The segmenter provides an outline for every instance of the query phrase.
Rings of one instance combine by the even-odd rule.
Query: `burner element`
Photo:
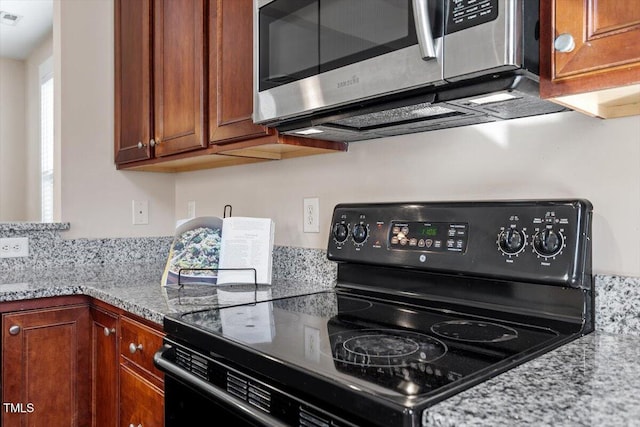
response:
[[[507,341],[518,338],[518,332],[514,329],[510,327],[494,323],[474,320],[453,320],[435,324],[431,327],[431,331],[439,336],[459,341],[493,343]]]
[[[336,361],[359,365],[365,367],[401,367],[415,364],[433,362],[447,353],[447,346],[439,340],[423,334],[399,330],[390,330],[366,329],[351,331],[341,331],[330,336],[332,342],[333,356]]]

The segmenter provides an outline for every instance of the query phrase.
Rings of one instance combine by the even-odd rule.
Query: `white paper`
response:
[[[223,220],[223,228],[220,252],[220,258],[217,284],[230,283],[254,283],[254,279],[258,284],[271,284],[272,268],[272,255],[274,243],[274,222],[269,218],[228,217]],[[256,274],[251,270],[224,270],[229,268],[246,269],[256,269]]]

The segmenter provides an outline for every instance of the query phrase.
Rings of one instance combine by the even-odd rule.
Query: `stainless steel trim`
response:
[[[436,55],[431,28],[428,9],[427,0],[412,0],[415,24],[416,26],[416,32],[421,54],[423,60],[428,60],[436,57]]]
[[[442,59],[443,51],[443,37],[438,37],[433,40],[435,57],[427,62],[423,60],[418,44],[386,54],[260,92],[258,88],[259,70],[259,7],[270,2],[254,0],[254,95],[253,122],[262,124],[271,123],[333,107],[346,105],[356,100],[365,100],[410,89],[432,85],[444,84]]]
[[[191,385],[212,398],[231,406],[250,418],[263,424],[275,427],[286,427],[288,426],[269,414],[263,413],[247,403],[227,393],[221,389],[192,374],[188,371],[170,362],[163,357],[164,353],[173,349],[169,346],[165,346],[163,349],[155,353],[154,358],[154,363],[164,371]]]
[[[495,20],[456,32],[445,36],[444,49],[444,78],[448,81],[455,82],[493,73],[521,68],[524,60],[523,55],[523,0],[499,0],[498,5],[498,16]]]

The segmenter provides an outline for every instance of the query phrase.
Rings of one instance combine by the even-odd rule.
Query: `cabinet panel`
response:
[[[120,371],[121,399],[120,410],[121,426],[140,425],[145,426],[162,427],[164,424],[164,395],[162,390],[153,384],[137,374],[126,366],[121,366]]]
[[[209,78],[210,86],[209,111],[210,141],[217,144],[238,140],[275,134],[275,132],[252,122],[253,101],[253,27],[252,0],[209,0]]]
[[[152,148],[149,143],[152,137],[151,58],[151,5],[150,0],[129,1],[125,0],[116,0],[115,7],[115,126],[115,155],[116,163],[125,163],[152,158]]]
[[[86,305],[73,307],[41,309],[24,312],[4,314],[2,318],[2,401],[22,406],[24,414],[3,410],[2,426],[43,426],[54,427],[85,426],[90,425],[90,402],[88,345],[89,339],[89,309]]]
[[[564,52],[554,51],[555,78],[560,78],[587,72],[622,66],[640,61],[640,5],[636,2],[607,2],[591,0],[564,0],[555,4],[555,30],[556,36],[562,34],[571,34],[575,43],[575,48],[570,52]]]
[[[205,116],[206,112],[205,51],[205,34],[204,30],[205,10],[204,0],[154,0],[154,58],[153,62],[154,84],[154,123],[156,140],[155,155],[162,156],[207,146]]]
[[[117,315],[93,307],[91,311],[92,322],[91,341],[92,350],[91,365],[92,379],[92,427],[118,427],[118,319]]]
[[[609,118],[640,114],[640,28],[640,2],[623,2],[588,0],[550,0],[540,2],[540,93],[542,98],[551,99],[568,107],[596,117]],[[554,43],[562,35],[564,42],[554,47]]]

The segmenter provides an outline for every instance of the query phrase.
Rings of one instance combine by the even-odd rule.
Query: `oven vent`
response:
[[[176,364],[180,366],[189,371],[195,375],[205,380],[208,380],[208,361],[203,357],[193,353],[187,351],[179,347],[176,347]]]
[[[334,420],[330,418],[322,417],[301,406],[299,412],[299,421],[298,423],[299,427],[341,427],[341,424],[339,424]]]
[[[258,384],[242,378],[227,371],[227,390],[228,392],[258,408],[265,412],[270,413],[271,399],[271,393],[263,387]]]

